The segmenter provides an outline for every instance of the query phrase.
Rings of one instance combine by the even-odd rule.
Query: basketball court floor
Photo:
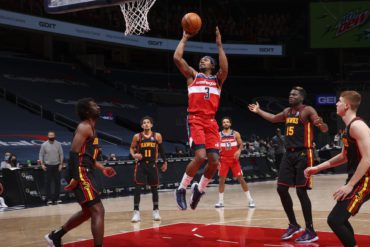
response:
[[[104,246],[110,247],[127,246],[174,246],[178,247],[187,246],[197,247],[202,246],[212,247],[241,246],[281,246],[285,247],[298,246],[342,246],[331,232],[326,222],[326,217],[335,203],[332,198],[332,193],[345,182],[345,175],[320,175],[314,177],[314,189],[309,192],[312,201],[314,224],[319,236],[319,241],[309,244],[295,244],[293,240],[280,242],[279,238],[288,223],[277,194],[275,181],[250,183],[250,189],[256,203],[256,209],[248,209],[246,199],[239,185],[227,185],[225,193],[225,208],[220,210],[213,207],[218,198],[217,187],[207,187],[207,193],[202,199],[196,210],[179,211],[176,206],[173,191],[160,192],[160,206],[162,221],[154,222],[151,217],[152,211],[151,194],[143,195],[141,201],[141,222],[134,224],[130,222],[132,215],[133,197],[125,197],[104,199],[103,203],[106,209]],[[71,214],[79,210],[79,205],[75,203],[0,212],[1,229],[0,240],[0,246],[12,247],[35,246],[46,246],[43,236],[51,230],[63,224]],[[359,246],[370,246],[370,204],[365,204],[358,215],[351,219]],[[63,240],[64,246],[72,247],[93,246],[89,221],[79,227],[66,234]],[[304,228],[304,222],[299,202],[294,189],[291,189],[298,221]],[[190,197],[189,189],[186,198]]]

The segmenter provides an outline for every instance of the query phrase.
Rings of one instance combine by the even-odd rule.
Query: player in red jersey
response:
[[[239,132],[231,129],[232,121],[230,117],[222,117],[222,125],[223,129],[220,133],[221,143],[219,175],[219,200],[215,207],[218,208],[224,208],[224,197],[225,181],[228,174],[229,169],[233,170],[232,171],[233,177],[237,179],[246,195],[248,202],[248,207],[252,208],[256,207],[254,201],[250,194],[247,184],[243,176],[243,173],[239,161],[239,159],[243,146],[242,140]]]
[[[204,193],[205,188],[214,175],[219,164],[219,139],[218,126],[217,122],[214,118],[219,105],[222,85],[226,78],[228,73],[228,65],[227,58],[223,49],[220,31],[216,26],[216,43],[218,48],[220,68],[216,74],[213,73],[216,67],[216,63],[214,59],[208,56],[201,58],[199,64],[199,72],[189,66],[183,57],[186,42],[192,36],[184,31],[183,36],[178,45],[174,54],[174,62],[187,81],[188,91],[188,120],[189,142],[191,146],[195,151],[195,158],[188,165],[185,173],[179,187],[176,191],[176,198],[178,206],[181,210],[187,210],[186,197],[186,189],[201,166],[208,157],[208,163],[206,167],[199,183],[193,183],[192,188],[193,193],[191,199],[190,208],[195,209],[201,197]]]

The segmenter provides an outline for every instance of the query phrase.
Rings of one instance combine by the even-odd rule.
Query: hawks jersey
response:
[[[139,139],[136,150],[142,155],[142,161],[147,162],[155,162],[157,158],[158,148],[158,143],[155,137],[155,132],[152,132],[152,136],[151,134],[150,137],[145,137],[143,133],[141,133],[143,132],[139,133]]]
[[[285,121],[286,131],[285,135],[286,145],[287,148],[312,148],[313,134],[312,125],[310,121],[304,122],[301,117],[302,110],[306,107],[302,106],[298,112],[290,108],[287,116]]]
[[[95,134],[94,130],[94,135],[86,140],[81,148],[79,155],[80,165],[81,166],[88,168],[93,168],[95,164],[95,162],[97,158],[100,153],[99,144],[99,140]]]
[[[194,80],[188,87],[188,105],[189,103],[188,110],[189,114],[197,115],[208,116],[212,118],[214,117],[217,111],[219,104],[221,92],[221,86],[218,81],[217,75],[213,75],[207,76],[202,73],[197,73]]]
[[[343,135],[343,140],[342,138],[344,149],[344,153],[346,156],[348,161],[347,167],[347,171],[350,177],[351,176],[352,176],[356,170],[358,165],[359,164],[362,157],[358,147],[355,139],[351,138],[349,130],[352,123],[357,120],[363,121],[361,118],[357,117],[351,121],[345,129]]]
[[[236,152],[237,152],[239,148],[238,145],[234,130],[233,129],[229,135],[224,134],[222,130],[220,133],[220,137],[221,147],[220,155],[223,157],[233,157],[235,153]]]

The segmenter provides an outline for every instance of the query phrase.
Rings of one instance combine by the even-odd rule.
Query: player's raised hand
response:
[[[112,177],[116,175],[116,171],[111,167],[105,167],[102,171],[103,175],[107,177]]]
[[[184,30],[183,33],[183,38],[187,40],[196,35],[196,33],[189,33]]]
[[[257,101],[256,104],[249,104],[248,107],[251,112],[258,113],[258,112],[260,109],[259,103]]]
[[[221,34],[219,30],[218,26],[216,26],[216,34],[215,32],[216,36],[216,42],[217,46],[221,46],[222,44],[222,39]]]

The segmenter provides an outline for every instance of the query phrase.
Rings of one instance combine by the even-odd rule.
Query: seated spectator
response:
[[[333,141],[331,142],[329,143],[331,144],[327,144],[320,149],[320,151],[328,150],[337,149],[341,149],[341,148],[340,146],[336,146]]]
[[[18,168],[20,164],[19,163],[17,160],[17,159],[16,155],[12,154],[11,154],[8,160],[8,162],[11,166],[13,168]]]
[[[337,146],[342,147],[343,145],[342,141],[343,133],[342,129],[339,129],[337,133],[334,137],[334,144]]]
[[[9,157],[10,159],[11,153],[9,152],[5,152],[4,156],[4,160],[1,162],[0,169],[1,170],[5,168],[9,168],[7,169],[11,168],[11,166],[9,162]]]
[[[317,147],[315,142],[313,142],[312,147],[313,148],[314,160],[315,165],[320,163],[320,159]]]
[[[109,161],[117,161],[117,158],[115,154],[113,153],[111,153],[109,157]]]

